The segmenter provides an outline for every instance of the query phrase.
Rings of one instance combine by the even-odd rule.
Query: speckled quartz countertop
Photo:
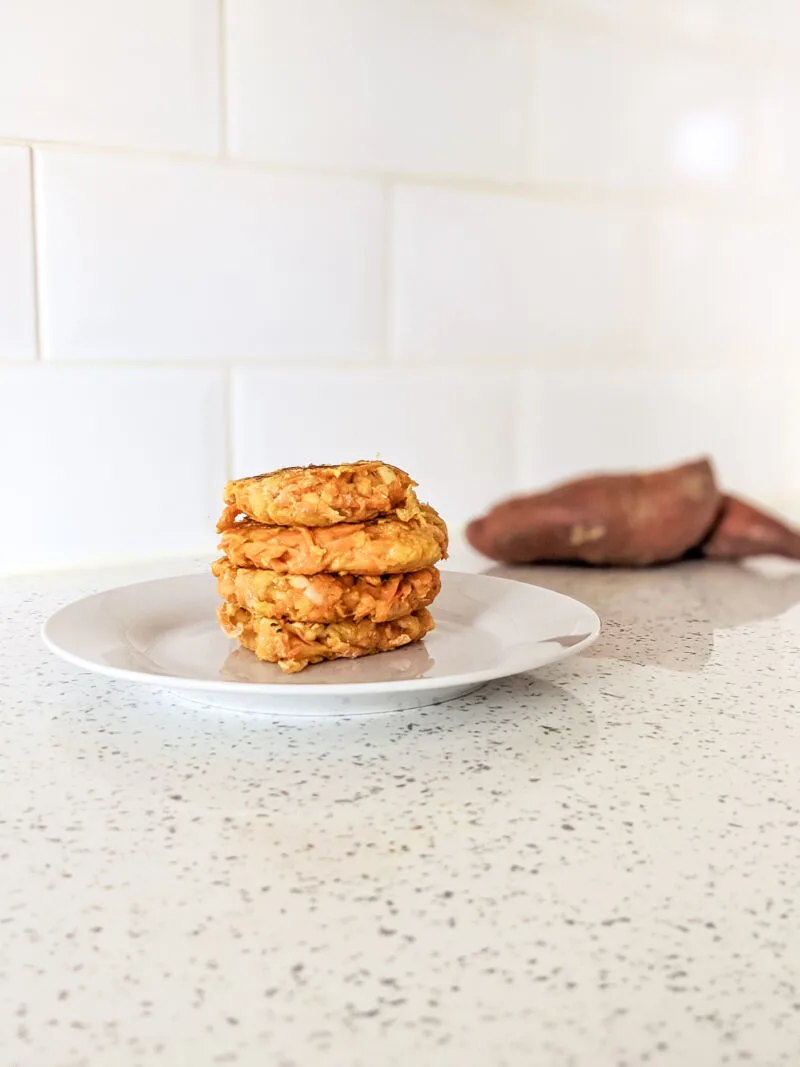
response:
[[[187,570],[179,566],[8,580],[0,585],[0,1064],[4,1067],[203,1067],[222,1063],[252,1067],[387,1067],[410,1063],[467,1067],[800,1065],[800,572],[777,566],[695,565],[637,573],[529,569],[516,576],[577,595],[601,613],[605,632],[591,652],[538,674],[493,684],[459,703],[372,719],[292,722],[185,709],[165,695],[79,673],[43,651],[37,629],[49,611],[83,593],[153,574]]]

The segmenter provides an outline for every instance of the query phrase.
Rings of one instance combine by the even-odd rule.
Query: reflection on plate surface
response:
[[[231,652],[220,670],[220,677],[236,683],[303,684],[327,683],[332,684],[347,684],[422,678],[433,666],[434,662],[424,643],[418,642],[405,648],[356,659],[342,660],[322,663],[293,675],[285,675],[277,665],[260,661],[253,652],[240,647]]]

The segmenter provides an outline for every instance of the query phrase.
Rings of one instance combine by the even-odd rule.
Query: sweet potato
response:
[[[776,555],[800,561],[800,533],[790,528],[774,517],[760,511],[748,503],[732,496],[725,496],[719,517],[701,548],[702,554],[709,559],[722,560],[736,560],[759,555]]]
[[[636,474],[598,475],[559,485],[545,492],[508,500],[468,526],[466,534],[471,546],[493,559],[507,563],[525,563],[565,561],[604,565],[640,566],[677,560],[698,546],[712,528],[724,502],[708,460],[702,459],[667,470]]]

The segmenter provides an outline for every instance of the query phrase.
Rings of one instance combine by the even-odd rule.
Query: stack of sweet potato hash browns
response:
[[[226,507],[218,524],[224,556],[211,565],[223,602],[217,613],[223,630],[261,659],[278,664],[288,674],[324,660],[355,657],[391,650],[421,639],[435,626],[428,607],[440,591],[440,575],[434,564],[447,557],[447,527],[433,508],[418,502],[413,481],[405,472],[377,460],[349,464],[291,468],[229,482],[224,493]]]

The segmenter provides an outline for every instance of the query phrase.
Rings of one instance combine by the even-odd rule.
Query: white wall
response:
[[[225,477],[284,465],[380,455],[409,468],[454,526],[505,493],[593,468],[664,463],[710,449],[727,483],[797,514],[800,507],[800,6],[793,0],[325,0],[0,0],[0,568],[25,569],[114,558],[209,551]]]

